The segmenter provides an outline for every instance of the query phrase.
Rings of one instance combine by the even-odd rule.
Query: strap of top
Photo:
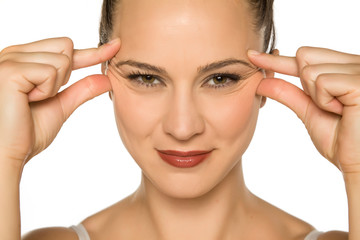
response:
[[[76,226],[71,226],[72,229],[77,233],[79,240],[90,240],[89,234],[88,233],[84,226],[81,223]]]
[[[320,232],[316,230],[314,230],[308,234],[305,238],[304,240],[317,240],[318,238],[323,232]]]
[[[81,223],[76,226],[71,226],[72,229],[77,233],[79,240],[90,240],[89,234],[88,233],[84,226]],[[318,238],[323,232],[320,232],[316,230],[314,230],[308,234],[305,238],[304,240],[317,240]]]

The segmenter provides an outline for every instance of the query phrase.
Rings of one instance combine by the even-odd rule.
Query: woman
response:
[[[0,201],[2,238],[19,239],[18,185],[24,163],[48,146],[65,120],[82,103],[109,90],[114,106],[118,128],[124,144],[143,171],[142,183],[135,193],[113,206],[85,220],[79,228],[61,229],[45,229],[29,233],[24,239],[44,239],[48,238],[77,239],[76,230],[85,228],[92,239],[193,239],[303,239],[307,237],[314,239],[320,235],[319,239],[347,239],[347,234],[338,232],[317,233],[313,227],[266,203],[247,190],[242,175],[241,158],[253,135],[259,108],[264,105],[267,96],[288,106],[303,120],[317,149],[343,172],[348,192],[350,215],[350,240],[359,238],[356,226],[358,219],[358,156],[356,152],[359,135],[356,131],[358,102],[356,93],[359,88],[356,76],[360,57],[324,49],[300,48],[296,58],[277,56],[278,52],[268,55],[247,50],[264,51],[268,46],[271,27],[269,18],[265,18],[264,25],[258,19],[262,15],[259,7],[246,1],[200,1],[170,1],[164,2],[139,0],[135,1],[123,1],[110,9],[117,9],[109,37],[102,33],[102,43],[114,40],[98,49],[74,50],[70,39],[49,39],[26,45],[9,47],[2,51],[1,79],[10,79],[1,83],[1,160],[1,196],[10,196]],[[66,83],[71,70],[92,65],[106,61],[103,67],[104,76],[91,76],[75,84],[57,95],[59,88]],[[305,91],[273,77],[273,71],[300,77]],[[271,16],[269,9],[264,16]],[[143,8],[148,10],[144,16]]]

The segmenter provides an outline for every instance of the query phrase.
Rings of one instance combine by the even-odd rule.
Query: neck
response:
[[[149,226],[156,231],[157,239],[224,239],[229,235],[233,235],[235,228],[238,232],[245,223],[245,217],[250,208],[251,194],[246,187],[244,182],[241,161],[240,161],[223,180],[214,188],[202,196],[191,199],[183,199],[173,198],[158,191],[143,174],[141,184],[134,197],[138,200],[137,202],[142,204],[147,216]]]

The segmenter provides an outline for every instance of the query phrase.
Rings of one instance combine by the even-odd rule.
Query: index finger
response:
[[[283,74],[299,77],[299,73],[306,65],[319,64],[331,64],[335,63],[340,64],[356,64],[360,63],[360,56],[358,55],[340,52],[324,48],[308,47],[302,47],[297,50],[296,57],[279,56],[263,53],[259,53],[255,51],[251,50],[248,51],[248,56],[251,62],[257,66],[261,68],[276,72]]]
[[[91,66],[104,62],[111,59],[112,57],[116,55],[120,48],[120,40],[121,39],[117,38],[110,42],[101,46],[98,48],[93,48],[77,50],[74,50],[73,57],[73,64],[72,69],[74,70]]]
[[[252,63],[260,68],[283,74],[299,77],[299,73],[297,61],[295,57],[279,56],[269,54],[265,53],[260,53],[250,50],[249,49],[248,54],[249,58]]]

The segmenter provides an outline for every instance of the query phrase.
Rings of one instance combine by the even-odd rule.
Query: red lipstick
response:
[[[172,150],[157,150],[158,153],[161,158],[166,162],[175,167],[182,168],[188,168],[193,167],[197,165],[203,161],[210,155],[212,151],[190,151],[184,152]]]

